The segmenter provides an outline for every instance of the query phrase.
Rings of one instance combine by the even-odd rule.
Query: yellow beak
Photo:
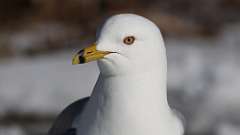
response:
[[[86,63],[92,61],[94,61],[102,58],[106,55],[112,52],[104,51],[100,51],[96,50],[96,45],[95,43],[90,46],[86,48],[81,50],[75,55],[74,56],[72,60],[72,63],[73,65]]]

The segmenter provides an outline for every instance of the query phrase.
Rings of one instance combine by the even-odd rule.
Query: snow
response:
[[[229,123],[240,123],[240,116],[239,118],[240,111],[240,90],[239,92],[240,86],[239,84],[240,80],[240,74],[239,69],[240,65],[239,60],[240,56],[239,54],[240,32],[240,27],[230,27],[221,33],[213,45],[209,47],[211,45],[203,46],[197,46],[202,49],[196,49],[203,52],[197,52],[196,56],[199,58],[194,60],[198,62],[198,66],[192,66],[191,70],[179,73],[188,74],[189,72],[192,76],[184,76],[185,79],[190,82],[186,84],[182,84],[187,95],[192,95],[186,100],[189,102],[184,105],[194,104],[195,108],[191,108],[189,113],[194,113],[192,118],[188,121],[189,123],[189,132],[193,133],[216,132],[215,129],[222,124]],[[197,86],[202,86],[199,90]],[[195,55],[189,55],[188,58]],[[189,96],[185,96],[186,99]],[[186,61],[188,59],[183,59]],[[188,68],[184,68],[185,70]]]
[[[26,134],[22,129],[22,128],[16,125],[11,125],[13,126],[8,126],[0,127],[0,135],[26,135]]]
[[[220,135],[239,135],[240,131],[240,125],[237,126],[232,124],[226,123],[221,125],[220,125],[217,131],[217,134]]]
[[[55,113],[60,111],[68,104],[78,99],[89,95],[97,78],[98,72],[99,72],[97,68],[96,63],[91,63],[83,65],[73,66],[71,64],[71,52],[60,54],[56,54],[39,58],[25,59],[27,58],[19,58],[13,59],[9,61],[2,62],[0,66],[0,107],[0,114],[4,115],[5,112],[10,111],[16,111],[20,113],[35,113],[39,114],[46,113]]]

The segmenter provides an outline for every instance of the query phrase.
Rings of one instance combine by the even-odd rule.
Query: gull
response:
[[[174,111],[170,108],[167,99],[167,90],[166,85],[167,77],[167,67],[166,52],[163,39],[160,30],[153,22],[146,18],[135,14],[119,14],[111,17],[104,23],[97,37],[97,41],[88,47],[78,52],[73,58],[72,64],[81,64],[97,60],[98,66],[100,70],[100,74],[90,97],[79,100],[68,106],[58,117],[49,132],[49,135],[182,135],[184,131],[183,126],[181,121]]]

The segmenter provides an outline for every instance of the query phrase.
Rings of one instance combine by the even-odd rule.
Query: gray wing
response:
[[[49,129],[48,135],[76,135],[76,129],[75,129],[71,127],[73,122],[76,117],[80,115],[84,108],[84,107],[89,100],[91,98],[87,97],[82,99],[81,99],[75,102],[70,105],[65,109],[63,111],[57,118],[54,123],[50,130]]]

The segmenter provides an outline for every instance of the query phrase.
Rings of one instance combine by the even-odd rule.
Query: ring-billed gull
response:
[[[120,14],[111,17],[106,21],[101,30],[97,39],[96,43],[78,52],[73,59],[73,64],[78,64],[98,60],[98,64],[100,71],[99,77],[92,94],[89,98],[85,98],[72,104],[61,113],[55,122],[49,133],[51,135],[183,135],[183,127],[181,122],[175,114],[170,108],[167,101],[166,80],[167,68],[165,46],[159,29],[153,22],[143,17],[132,14]]]

